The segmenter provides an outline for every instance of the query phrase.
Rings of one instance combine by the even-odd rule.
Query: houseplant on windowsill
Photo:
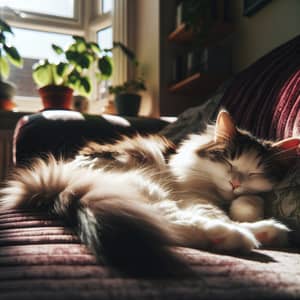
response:
[[[139,79],[131,80],[127,81],[121,85],[113,86],[109,87],[109,92],[115,95],[115,103],[117,111],[119,115],[137,116],[140,107],[141,97],[138,92],[146,90],[146,87],[143,78],[137,78]]]
[[[128,48],[123,44],[119,42],[114,42],[114,48],[120,48],[123,53],[132,63],[134,67],[134,72],[136,76],[136,79],[132,79],[127,81],[120,85],[112,86],[109,87],[109,92],[115,96],[115,99],[114,99],[117,112],[120,115],[133,116],[137,116],[139,111],[141,100],[141,95],[138,93],[146,90],[145,80],[144,80],[143,76],[139,75],[139,67],[140,65],[136,58],[136,56],[134,52]]]
[[[18,67],[22,67],[23,61],[19,53],[16,48],[10,45],[7,41],[7,35],[13,35],[13,32],[11,28],[7,23],[0,19],[0,110],[4,110],[11,111],[16,106],[12,100],[15,94],[16,89],[14,84],[5,80],[9,77],[10,69],[10,63]]]
[[[73,36],[74,42],[65,50],[56,45],[52,45],[53,50],[58,54],[61,60],[56,63],[50,62],[46,60],[41,61],[33,66],[33,78],[36,84],[40,87],[38,91],[43,101],[44,109],[54,108],[59,109],[71,109],[73,92],[79,95],[89,97],[92,92],[92,82],[89,75],[95,70],[94,76],[99,79],[104,77],[109,78],[112,73],[112,64],[110,56],[107,54],[108,50],[101,50],[99,46],[93,42],[87,42],[83,37]]]

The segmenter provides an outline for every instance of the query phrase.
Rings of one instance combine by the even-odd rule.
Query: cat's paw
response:
[[[229,209],[229,215],[232,220],[242,222],[252,222],[260,220],[262,220],[264,216],[264,202],[262,198],[258,196],[252,195],[242,195],[244,196],[240,196],[233,200]]]
[[[252,231],[256,238],[262,245],[263,246],[271,246],[282,247],[288,245],[288,232],[290,231],[288,227],[279,222],[272,219],[268,219],[270,220],[265,220],[259,221],[252,223],[245,223],[245,227]]]
[[[206,224],[205,228],[205,232],[210,243],[212,250],[223,252],[233,252],[237,251],[242,252],[248,252],[255,248],[259,247],[259,243],[251,231],[236,224],[227,223],[223,221],[211,221]]]

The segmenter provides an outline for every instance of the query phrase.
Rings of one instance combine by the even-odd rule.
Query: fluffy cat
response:
[[[262,193],[269,191],[282,180],[293,160],[300,143],[300,139],[289,139],[274,143],[258,140],[246,132],[236,128],[227,111],[220,111],[215,126],[209,126],[206,134],[189,136],[177,149],[165,138],[156,136],[125,138],[111,145],[105,145],[90,143],[71,161],[58,161],[50,156],[48,160],[37,159],[30,167],[18,169],[2,191],[1,208],[33,208],[46,211],[64,218],[75,230],[97,257],[121,264],[130,256],[140,256],[144,253],[158,254],[165,251],[165,246],[183,246],[222,252],[249,251],[260,246],[281,246],[287,243],[288,227],[272,219],[264,220]]]

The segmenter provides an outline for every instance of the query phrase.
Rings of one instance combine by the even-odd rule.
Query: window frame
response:
[[[112,27],[112,31],[114,31],[113,26],[113,12],[111,11],[106,13],[102,13],[101,10],[102,4],[102,0],[95,1],[93,9],[94,13],[91,16],[91,18],[88,26],[89,30],[88,35],[90,39],[97,43],[97,32],[108,27]],[[108,100],[108,98],[101,98],[99,88],[95,89],[91,98],[89,111],[96,111],[101,112],[106,104]],[[94,81],[94,84],[96,84],[96,81]]]
[[[85,11],[83,8],[83,0],[74,0],[74,18],[66,18],[55,16],[41,14],[35,13],[30,13],[26,12],[26,18],[23,18],[17,15],[10,9],[3,8],[3,18],[9,23],[11,27],[16,27],[31,30],[35,30],[49,32],[72,35],[80,35],[84,36],[84,15]],[[17,106],[16,111],[33,112],[42,109],[42,104],[39,97],[19,96],[19,95],[14,97],[14,101]]]
[[[74,0],[74,18],[70,18],[50,15],[38,13],[30,12],[24,10],[20,10],[21,14],[23,13],[27,16],[23,17],[15,13],[12,9],[5,7],[1,7],[2,17],[10,23],[21,24],[20,26],[24,25],[31,26],[38,26],[39,28],[43,27],[45,28],[53,26],[54,28],[63,27],[71,28],[82,29],[83,25],[83,0]]]

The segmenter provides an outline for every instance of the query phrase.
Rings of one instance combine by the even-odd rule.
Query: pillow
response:
[[[226,91],[219,105],[226,108],[229,111],[239,127],[248,130],[256,136],[265,139],[275,140],[290,137],[295,134],[300,126],[300,118],[299,114],[300,106],[300,61],[299,57],[300,41],[300,34],[291,40],[276,48],[262,57],[245,69],[236,75],[232,84]]]

